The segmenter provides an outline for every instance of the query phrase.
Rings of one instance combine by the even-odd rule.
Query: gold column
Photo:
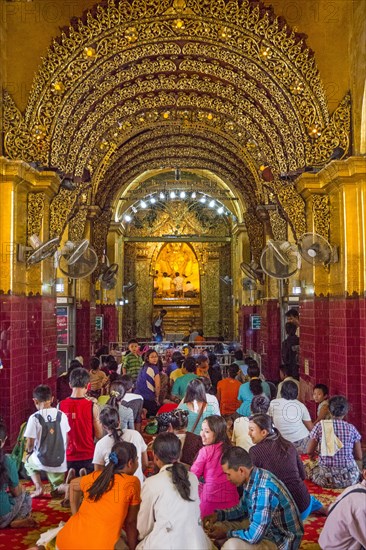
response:
[[[30,293],[49,294],[53,293],[53,262],[46,260],[27,269],[25,263],[17,262],[17,244],[28,246],[28,240],[33,230],[37,226],[37,235],[45,242],[49,237],[49,205],[58,188],[60,178],[53,172],[39,172],[22,161],[13,161],[0,157],[0,202],[2,209],[2,213],[0,221],[0,244],[1,250],[0,289],[7,293],[10,289],[13,293]],[[32,209],[30,197],[41,197],[38,208]]]
[[[326,210],[326,201],[324,201],[324,209],[323,216],[329,227],[329,239],[331,243],[338,246],[339,262],[330,265],[328,270],[320,266],[315,268],[303,265],[307,272],[312,269],[317,294],[330,292],[331,296],[365,292],[366,272],[366,159],[362,157],[351,157],[343,161],[333,161],[318,173],[305,173],[297,180],[297,188],[307,203],[308,230],[313,231],[317,224],[321,226],[322,211],[315,212],[313,207],[314,195],[327,196],[329,199],[330,217]]]

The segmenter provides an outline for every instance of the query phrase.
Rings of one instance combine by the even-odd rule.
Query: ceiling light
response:
[[[209,202],[209,205],[212,209],[215,205],[215,202],[216,201],[212,200]]]
[[[194,199],[196,198],[196,192],[194,192],[191,194],[191,198]]]
[[[156,199],[153,197],[150,198],[150,203],[153,204],[156,202]]]
[[[166,198],[164,193],[162,192],[160,192],[159,197],[161,200],[165,200],[165,198]]]
[[[143,208],[143,209],[147,208],[147,204],[146,202],[142,200],[140,204],[141,208]]]
[[[202,203],[205,203],[206,201],[206,197],[204,195],[200,198],[200,202]]]
[[[219,213],[217,214],[222,214],[224,210],[225,209],[221,206],[220,206],[217,211]]]
[[[180,198],[184,199],[186,195],[185,191],[181,191],[180,194]]]
[[[124,219],[126,222],[130,222],[132,219],[133,218],[129,215],[125,215],[124,218]]]
[[[170,194],[170,198],[174,199],[176,196],[175,192],[173,191],[171,191]]]

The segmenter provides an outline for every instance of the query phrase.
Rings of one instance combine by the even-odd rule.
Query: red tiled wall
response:
[[[75,336],[76,344],[76,356],[82,356],[84,360],[84,367],[88,368],[91,355],[91,344],[94,340],[96,335],[95,326],[95,321],[96,309],[91,307],[89,301],[83,301],[78,304],[76,310],[76,338]]]
[[[239,315],[239,327],[241,338],[241,342],[244,350],[253,350],[260,354],[262,358],[262,370],[264,375],[270,380],[277,380],[280,361],[280,314],[277,300],[269,300],[258,306],[242,306]],[[250,314],[257,314],[261,316],[261,330],[250,330]]]
[[[363,441],[366,442],[366,299],[361,297],[359,301],[360,305],[360,309],[359,307],[360,315],[359,319],[360,323],[360,386],[361,408],[360,414],[362,414],[363,423],[362,427],[362,431]]]
[[[107,345],[111,342],[115,342],[118,341],[118,318],[117,309],[115,305],[111,304],[103,304],[101,307],[101,312],[104,316],[103,340],[103,344]]]
[[[33,410],[32,391],[35,386],[42,383],[47,384],[54,390],[56,370],[56,333],[55,300],[51,298],[38,296],[18,296],[0,295],[0,324],[1,330],[10,323],[9,337],[6,342],[6,346],[2,341],[0,353],[4,368],[0,373],[1,396],[0,405],[0,413],[6,422],[9,432],[9,445],[13,444],[19,429],[20,424],[25,421]],[[51,362],[51,378],[48,377],[48,362]]]
[[[258,352],[262,357],[262,371],[265,377],[269,380],[276,381],[279,377],[279,369],[281,362],[281,341],[280,318],[280,312],[279,305],[277,300],[268,300],[258,307],[258,314],[261,315],[261,330],[259,331]]]
[[[300,303],[300,376],[302,380],[303,395],[306,404],[313,416],[317,413],[315,404],[312,400],[312,391],[314,384],[319,383],[330,384],[329,375],[329,299],[322,297],[316,297],[310,300],[305,300]],[[305,373],[305,361],[308,361],[308,374]]]
[[[331,393],[346,395],[349,400],[351,405],[351,409],[347,417],[349,421],[355,424],[357,428],[361,429],[362,422],[366,421],[362,419],[361,410],[360,362],[360,300],[357,298],[338,299],[330,298],[329,303],[329,373]]]

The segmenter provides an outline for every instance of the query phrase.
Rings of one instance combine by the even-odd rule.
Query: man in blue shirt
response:
[[[285,486],[274,475],[267,471],[253,466],[249,454],[240,447],[232,447],[223,454],[221,461],[221,465],[229,480],[238,487],[243,485],[244,490],[243,495],[238,505],[232,508],[224,510],[218,510],[213,514],[204,518],[204,525],[209,531],[209,536],[215,540],[227,539],[221,550],[243,550],[247,549],[274,550],[297,550],[300,546],[302,537],[304,532],[298,509],[292,497]]]

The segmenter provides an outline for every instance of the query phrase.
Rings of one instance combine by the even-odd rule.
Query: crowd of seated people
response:
[[[298,549],[304,534],[303,521],[312,513],[328,516],[318,542],[323,550],[342,550],[366,547],[366,457],[362,464],[361,435],[346,419],[349,404],[344,396],[330,396],[327,386],[321,382],[314,387],[314,400],[318,408],[313,418],[304,403],[299,400],[298,380],[282,367],[278,395],[264,379],[256,362],[238,353],[238,362],[231,365],[226,376],[218,375],[215,359],[205,355],[184,357],[176,351],[169,364],[163,364],[155,349],[149,349],[140,357],[138,343],[134,340],[129,343],[131,359],[123,361],[120,373],[115,367],[115,359],[110,356],[102,371],[93,357],[87,370],[80,362],[73,362],[63,380],[58,383],[58,404],[54,407],[52,390],[41,384],[34,389],[33,400],[36,411],[28,420],[25,432],[25,469],[34,486],[32,494],[25,492],[12,458],[5,454],[6,426],[0,423],[0,528],[36,528],[32,513],[32,498],[42,498],[45,486],[41,477],[42,471],[47,475],[53,498],[62,498],[62,506],[71,513],[69,520],[52,534],[54,547],[60,550],[126,550],[189,550]],[[313,494],[307,479],[320,486],[346,490],[327,508]],[[142,425],[145,418],[153,438],[149,446]]]

